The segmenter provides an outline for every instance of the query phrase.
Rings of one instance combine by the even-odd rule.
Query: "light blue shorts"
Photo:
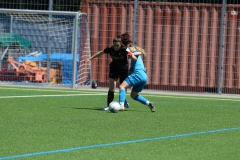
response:
[[[129,85],[130,87],[134,87],[131,89],[136,92],[141,92],[143,89],[148,79],[146,72],[142,70],[137,70],[137,71],[128,76],[125,80]]]

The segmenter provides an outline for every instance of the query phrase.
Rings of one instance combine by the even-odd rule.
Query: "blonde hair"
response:
[[[143,53],[144,56],[148,55],[147,54],[144,49],[137,46],[131,45],[132,46],[128,47],[131,51],[137,50],[138,51],[142,53]]]

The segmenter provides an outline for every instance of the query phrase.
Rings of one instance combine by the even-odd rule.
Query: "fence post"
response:
[[[226,8],[226,0],[223,0],[222,3],[221,19],[220,36],[219,51],[220,51],[219,55],[219,59],[218,76],[218,94],[221,95],[222,93],[222,83],[223,67],[223,60],[224,44],[224,39],[225,33],[224,35],[225,24]]]
[[[50,35],[48,34],[47,40],[48,40],[47,55],[47,72],[46,79],[46,83],[49,83],[50,81],[50,76],[51,60],[51,44],[52,40]],[[49,14],[48,27],[48,33],[50,33],[53,31],[49,31],[51,23],[52,16],[53,15]],[[49,11],[52,11],[53,1],[54,0],[49,0]]]
[[[78,19],[79,13],[76,13],[75,18],[74,16],[73,30],[74,28],[73,33],[73,40],[75,40],[71,43],[73,43],[73,60],[72,64],[73,66],[72,77],[72,89],[75,89],[76,83],[76,79],[77,63],[77,49],[78,33]]]
[[[138,0],[134,0],[134,18],[133,22],[134,20],[133,26],[134,24],[133,29],[133,45],[136,45],[136,37],[137,33],[136,35],[137,25],[137,19],[138,5]]]
[[[53,0],[49,0],[49,11],[53,10]]]

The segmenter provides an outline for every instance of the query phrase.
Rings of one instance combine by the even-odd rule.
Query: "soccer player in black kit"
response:
[[[128,59],[127,55],[130,54],[131,54],[131,52],[126,50],[127,48],[123,45],[121,36],[118,36],[113,39],[113,45],[108,47],[103,50],[96,53],[96,54],[89,58],[84,61],[87,62],[91,60],[104,54],[108,54],[111,56],[112,60],[111,64],[110,62],[109,81],[109,87],[107,99],[107,106],[101,109],[104,110],[109,110],[109,104],[113,101],[114,97],[114,93],[116,88],[116,83],[119,78],[120,85],[128,76]],[[124,104],[125,108],[129,108],[129,105],[126,100]]]

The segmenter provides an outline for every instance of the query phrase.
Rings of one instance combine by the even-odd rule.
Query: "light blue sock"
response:
[[[146,105],[147,100],[142,96],[141,95],[137,95],[134,99],[134,100],[138,101],[143,104]]]
[[[122,102],[123,104],[126,98],[126,93],[125,89],[120,89],[119,92],[119,102],[121,103]]]

